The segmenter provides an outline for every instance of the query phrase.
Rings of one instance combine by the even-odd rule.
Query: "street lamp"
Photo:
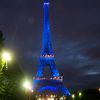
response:
[[[75,94],[72,94],[72,99],[74,99],[75,98]]]
[[[25,92],[28,97],[28,100],[30,100],[31,96],[31,94],[30,94],[32,91],[32,89],[30,81],[26,80],[23,84],[24,89],[25,87]]]
[[[99,91],[100,93],[100,88],[98,89]]]
[[[79,97],[83,96],[82,95],[81,91],[80,93],[79,91]]]
[[[11,54],[8,52],[3,52],[2,56],[2,60],[3,59],[8,62],[11,61]]]
[[[7,63],[11,61],[11,54],[8,52],[3,52],[2,55],[3,66],[3,68],[5,64],[6,66],[6,70],[8,67]]]
[[[32,91],[31,83],[27,80],[26,80],[23,85],[23,86],[27,92],[28,90],[31,91]]]

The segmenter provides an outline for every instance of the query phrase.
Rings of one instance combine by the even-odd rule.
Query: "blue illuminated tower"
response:
[[[63,77],[61,76],[60,75],[56,67],[55,63],[54,52],[52,47],[51,38],[50,23],[50,19],[49,10],[50,4],[49,0],[44,0],[44,5],[43,3],[44,11],[44,23],[43,36],[42,51],[40,57],[40,63],[39,68],[37,72],[36,77],[35,76],[34,81],[33,88],[36,93],[40,93],[44,91],[51,91],[57,93],[57,94],[70,95],[69,91],[66,89],[67,88],[63,86]],[[44,70],[46,67],[50,67],[50,68],[52,75],[52,76],[48,78],[49,77],[44,76]]]
[[[43,41],[42,50],[40,58],[40,64],[39,69],[37,73],[37,77],[43,77],[44,68],[48,66],[50,67],[52,74],[52,76],[57,77],[59,76],[59,73],[57,69],[56,68],[54,58],[54,53],[52,48],[51,39],[50,23],[49,16],[49,4],[50,6],[49,0],[45,0],[44,3],[44,26],[43,37]]]

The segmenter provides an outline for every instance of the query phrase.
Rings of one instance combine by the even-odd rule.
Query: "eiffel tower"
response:
[[[54,53],[51,42],[51,38],[50,23],[50,19],[49,10],[50,4],[49,0],[44,0],[43,6],[44,8],[44,25],[43,38],[42,51],[40,57],[40,63],[39,68],[37,72],[36,77],[34,79],[33,89],[35,92],[36,93],[42,93],[46,91],[47,91],[51,92],[49,91],[56,93],[54,94],[70,95],[70,93],[67,89],[63,84],[63,76],[60,76],[59,72],[56,67],[55,62]],[[44,76],[44,70],[46,67],[50,67],[50,68],[52,75],[51,77]]]

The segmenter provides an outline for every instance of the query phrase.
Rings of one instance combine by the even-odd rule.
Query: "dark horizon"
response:
[[[94,0],[81,0],[83,1],[77,0],[70,0],[72,1],[65,0],[62,0],[58,1],[51,1],[50,8],[50,18],[52,37],[52,42],[55,54],[56,62],[57,67],[60,73],[60,74],[64,76],[64,83],[69,89],[74,88],[72,89],[79,88],[77,89],[90,87],[92,88],[99,87],[100,85],[100,31],[100,1]],[[35,76],[36,73],[38,68],[39,62],[38,62],[41,50],[42,44],[43,22],[43,0],[33,1],[35,0],[28,0],[30,1],[24,0],[1,0],[0,3],[0,30],[2,30],[4,34],[5,39],[6,39],[5,43],[6,47],[12,50],[16,57],[15,58],[18,62],[23,70],[26,74],[27,75]]]

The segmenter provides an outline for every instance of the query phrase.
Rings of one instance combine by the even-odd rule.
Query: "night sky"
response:
[[[51,25],[52,39],[53,47],[55,52],[56,62],[57,67],[60,72],[61,75],[64,75],[64,81],[65,85],[71,89],[77,88],[78,89],[92,87],[96,87],[100,86],[100,0],[51,0],[50,17]],[[27,74],[34,76],[36,73],[39,63],[38,64],[39,57],[41,50],[42,44],[43,22],[43,0],[0,0],[0,30],[2,30],[6,39],[5,43],[7,48],[8,48],[13,51],[15,58],[21,67],[23,71]]]

